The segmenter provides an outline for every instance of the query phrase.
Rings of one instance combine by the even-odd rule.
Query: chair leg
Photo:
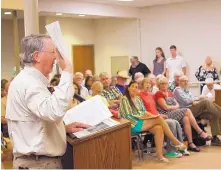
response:
[[[141,153],[142,151],[141,155],[141,159],[144,160],[144,152],[143,148],[144,150],[143,143],[142,136],[139,135],[139,138],[141,146]]]
[[[140,149],[140,139],[138,134],[137,139],[137,147],[139,159],[139,160],[143,159],[141,158]]]

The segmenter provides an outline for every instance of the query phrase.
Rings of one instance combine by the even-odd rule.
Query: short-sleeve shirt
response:
[[[118,96],[122,96],[122,94],[119,89],[114,86],[112,87],[111,87],[108,89],[104,89],[101,95],[101,96],[105,97],[108,101],[112,100],[116,100],[120,97]]]
[[[140,92],[139,95],[141,99],[142,100],[145,107],[147,111],[151,113],[151,114],[158,115],[158,111],[157,110],[155,101],[153,95],[149,93],[144,92]]]
[[[156,91],[155,98],[156,102],[158,99],[163,98],[165,99],[167,97],[174,97],[173,93],[168,91],[168,96],[167,96],[160,91],[158,91],[157,93]]]
[[[173,81],[174,79],[174,73],[177,72],[182,71],[182,68],[186,67],[186,63],[184,59],[182,58],[184,57],[178,56],[177,56],[174,58],[171,57],[166,60],[165,68],[168,69],[169,75],[169,81]]]

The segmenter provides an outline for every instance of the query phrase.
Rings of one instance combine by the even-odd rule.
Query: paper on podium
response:
[[[93,126],[101,122],[105,119],[110,118],[112,115],[108,108],[102,100],[100,96],[94,96],[96,97],[92,97],[91,99],[84,102],[69,110],[68,110],[63,119],[65,124],[69,124],[73,122],[85,123],[86,124]]]
[[[91,127],[75,133],[73,133],[76,137],[81,138],[105,129],[120,124],[109,117],[113,116],[103,101],[100,96],[96,96],[88,100],[69,110],[67,112],[63,119],[65,123],[65,124],[69,124],[73,122],[77,122],[87,124],[93,126]]]
[[[59,22],[57,21],[55,22],[54,22],[45,26],[46,29],[49,35],[54,43],[54,44],[60,53],[63,58],[66,59],[67,59],[68,54],[66,49],[64,45],[63,35],[62,34]]]

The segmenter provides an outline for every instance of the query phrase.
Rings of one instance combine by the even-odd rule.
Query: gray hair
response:
[[[104,76],[108,76],[109,78],[109,74],[107,72],[103,72],[101,73],[100,73],[99,77],[102,78]]]
[[[76,72],[74,75],[74,77],[79,76],[83,77],[82,78],[83,80],[84,76],[81,72]]]
[[[177,71],[174,73],[174,77],[177,76],[184,76],[184,73],[181,71]]]
[[[132,56],[131,59],[135,59],[135,60],[139,61],[139,58],[136,56]]]
[[[41,51],[43,49],[44,45],[44,40],[46,39],[50,39],[50,36],[46,35],[35,35],[31,34],[31,35],[24,37],[21,41],[21,45],[24,52],[22,57],[24,65],[25,64],[29,64],[33,63],[33,53],[36,51]]]

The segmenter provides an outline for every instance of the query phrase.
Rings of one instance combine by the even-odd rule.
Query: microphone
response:
[[[79,102],[83,102],[86,101],[84,98],[79,95],[75,93],[73,97],[74,98],[78,100]]]

